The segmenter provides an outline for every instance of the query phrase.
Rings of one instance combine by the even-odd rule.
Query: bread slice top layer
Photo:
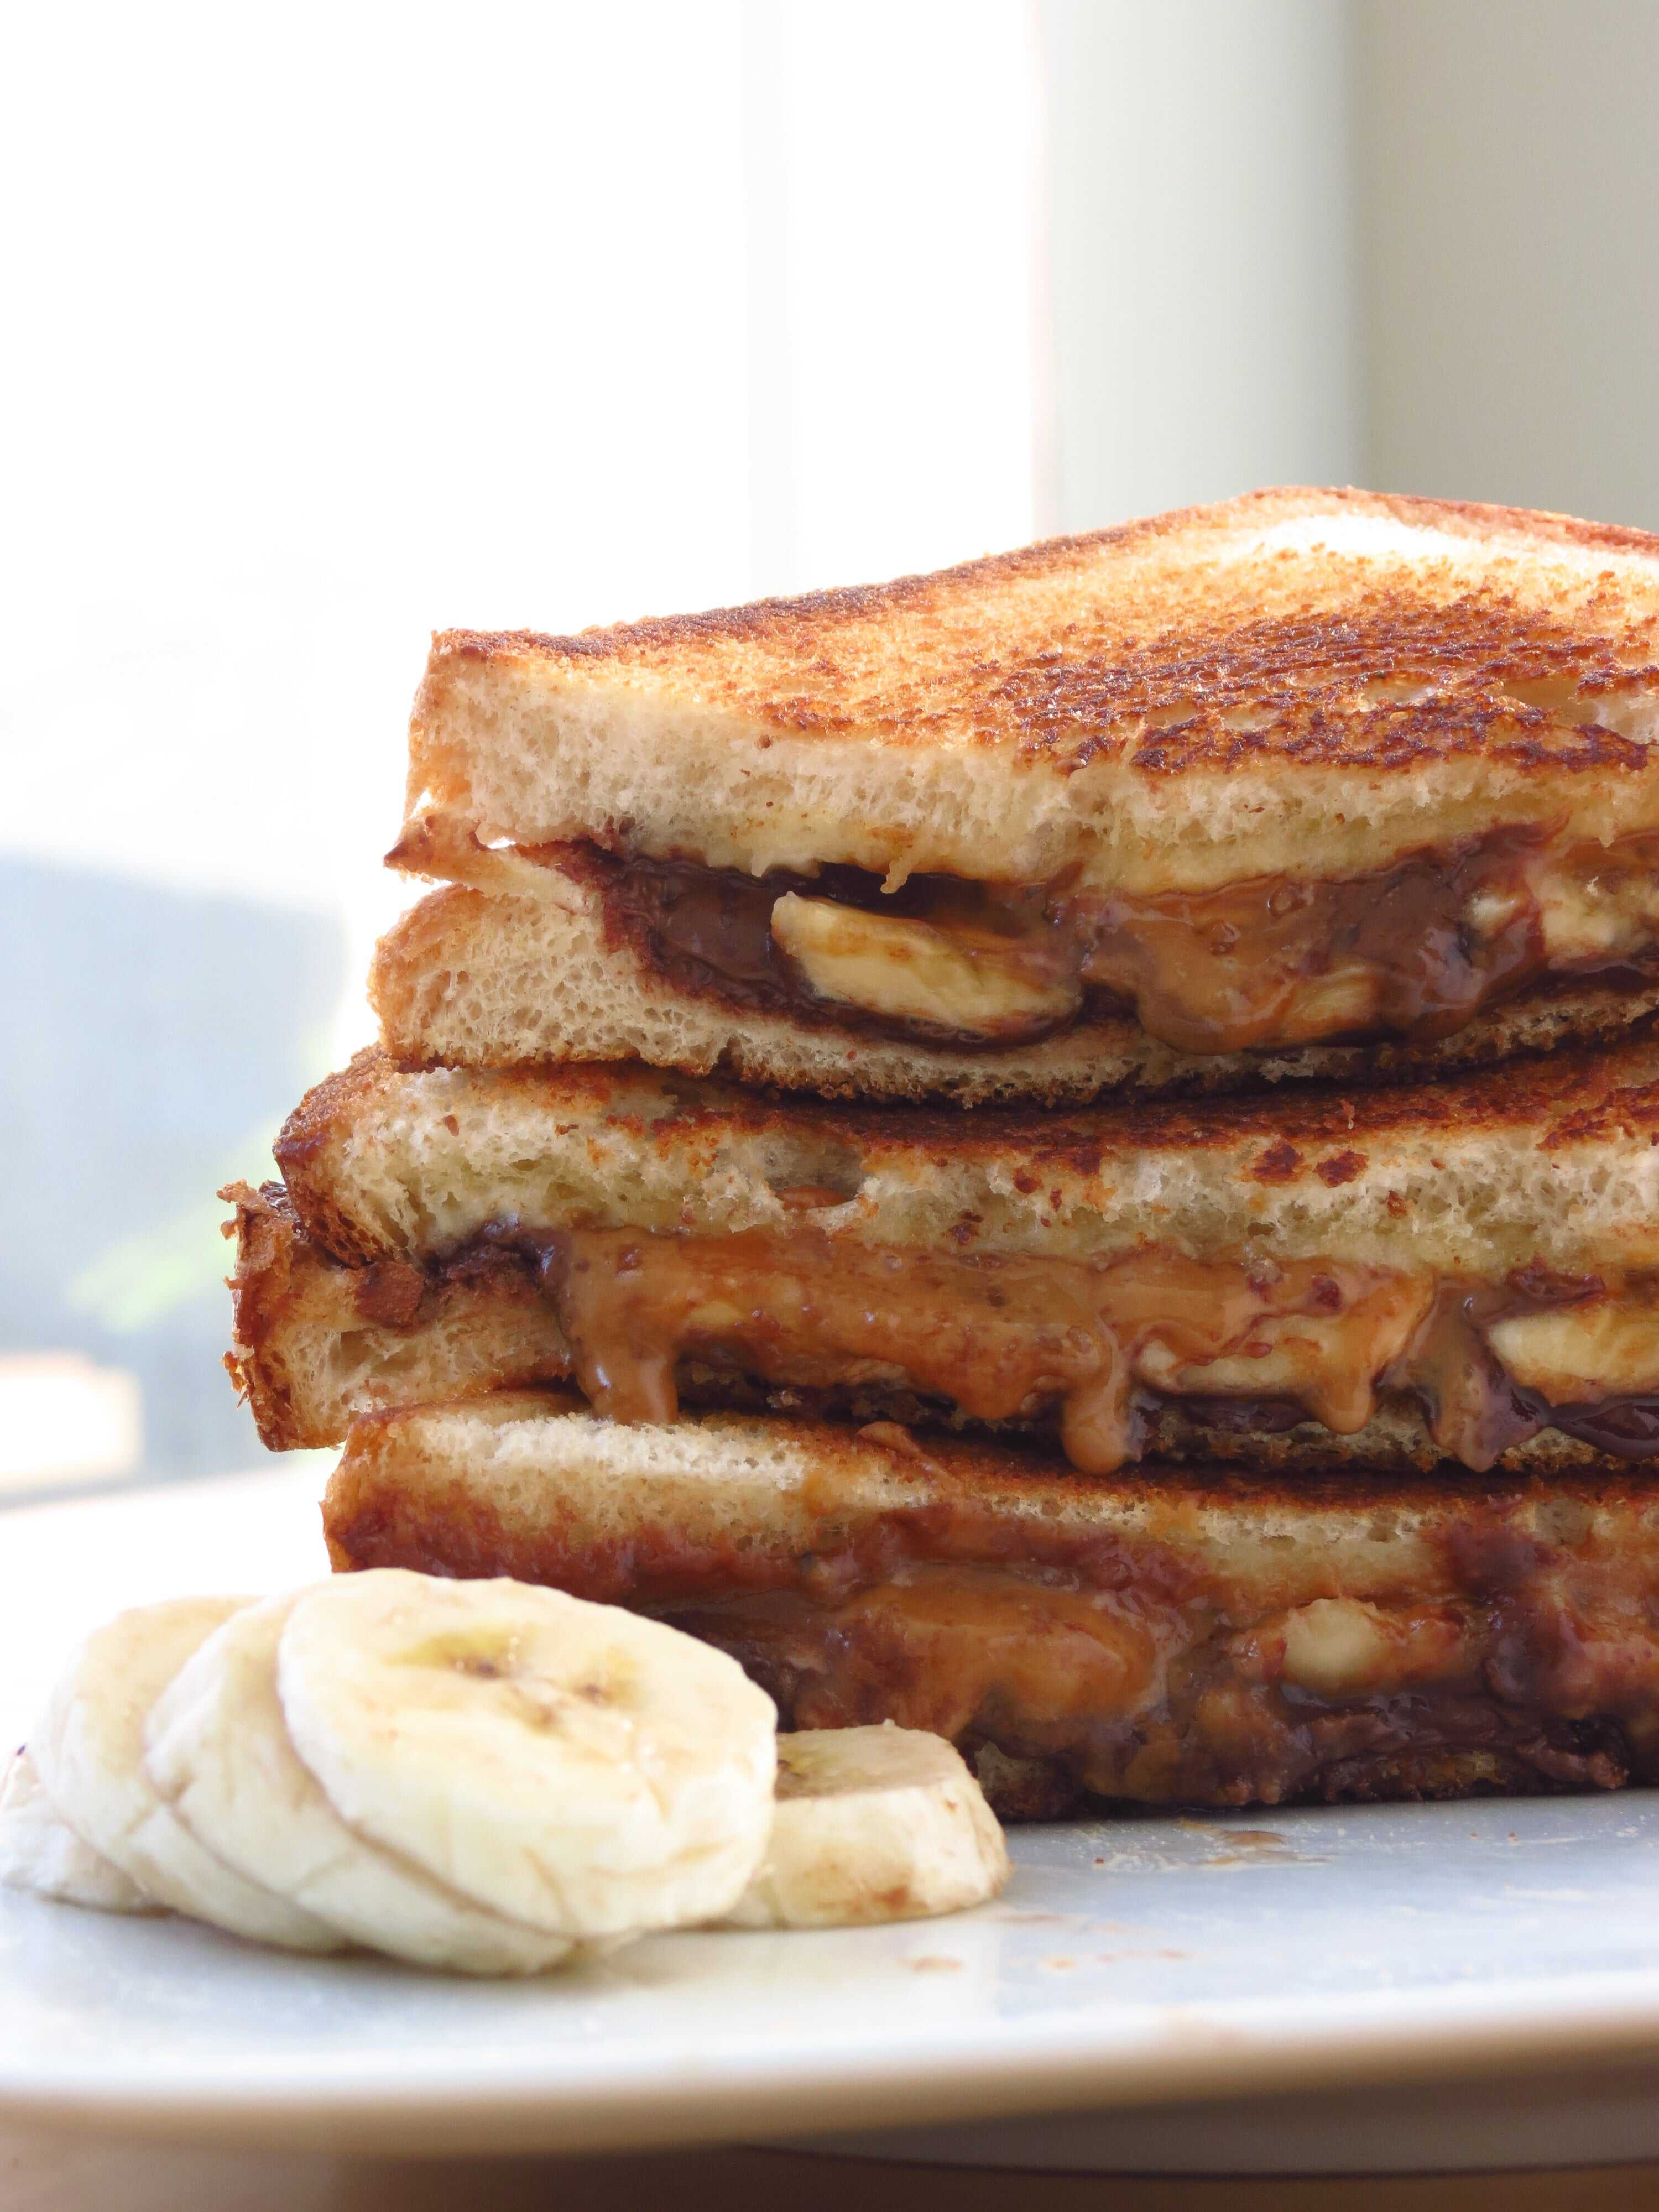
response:
[[[1146,1465],[1108,1477],[1079,1475],[1009,1447],[752,1416],[708,1414],[665,1427],[617,1427],[561,1394],[504,1393],[494,1398],[372,1415],[356,1424],[324,1507],[337,1565],[375,1565],[368,1547],[395,1520],[438,1572],[490,1574],[532,1568],[598,1596],[657,1598],[702,1587],[714,1594],[791,1583],[842,1551],[876,1559],[870,1524],[885,1522],[908,1537],[894,1556],[992,1562],[1055,1560],[1095,1546],[1156,1547],[1190,1571],[1222,1579],[1243,1609],[1301,1604],[1339,1592],[1382,1602],[1450,1595],[1467,1588],[1480,1553],[1536,1570],[1553,1549],[1645,1560],[1659,1572],[1659,1474],[1634,1468],[1620,1475],[1537,1480],[1446,1472],[1423,1478],[1357,1468],[1291,1480],[1221,1467]],[[1470,1545],[1474,1528],[1507,1545]]]
[[[1283,871],[1339,877],[1505,822],[1552,822],[1571,836],[1607,841],[1659,823],[1659,538],[1554,515],[1344,490],[1285,489],[1046,543],[927,576],[560,637],[456,631],[438,635],[412,716],[404,854],[428,872],[459,872],[471,841],[532,848],[574,839],[755,872],[839,863],[896,875],[928,871],[987,881],[1048,882],[1074,868],[1088,881],[1142,890],[1196,888]]]
[[[1537,1264],[1571,1273],[1659,1266],[1659,1046],[1647,1037],[1601,1054],[1563,1054],[1449,1082],[1353,1092],[1311,1088],[1226,1101],[1134,1101],[1057,1113],[832,1107],[767,1097],[635,1066],[499,1070],[403,1068],[371,1051],[307,1094],[276,1147],[295,1209],[310,1234],[343,1259],[443,1258],[487,1229],[633,1228],[710,1235],[768,1227],[950,1251],[1103,1260],[1156,1245],[1190,1256],[1328,1257],[1491,1278]]]

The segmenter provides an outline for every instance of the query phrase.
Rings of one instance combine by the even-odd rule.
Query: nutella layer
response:
[[[626,1424],[673,1421],[683,1404],[736,1403],[930,1426],[988,1425],[1044,1433],[1078,1469],[1109,1474],[1150,1453],[1227,1455],[1267,1445],[1272,1457],[1316,1464],[1339,1446],[1419,1465],[1443,1457],[1482,1471],[1545,1437],[1556,1455],[1640,1462],[1659,1454],[1659,1286],[1518,1271],[1502,1284],[1475,1284],[1340,1261],[1202,1262],[1152,1248],[1110,1263],[908,1252],[833,1240],[811,1226],[698,1238],[612,1230],[537,1232],[498,1221],[443,1261],[340,1266],[300,1233],[280,1193],[234,1192],[240,1238],[232,1370],[270,1445],[337,1442],[352,1417],[391,1405],[572,1378],[605,1416]]]
[[[1272,874],[1206,890],[1134,895],[1062,883],[1002,885],[916,876],[895,887],[851,867],[758,876],[585,846],[527,855],[598,892],[610,940],[674,991],[819,1027],[979,1050],[1033,1042],[1114,1015],[1131,1014],[1149,1037],[1195,1057],[1393,1036],[1422,1043],[1453,1036],[1483,1009],[1547,981],[1638,981],[1659,963],[1659,838],[1646,831],[1602,847],[1536,823],[1497,829],[1477,839],[1416,850],[1383,868],[1335,879]]]
[[[624,1422],[673,1420],[684,1380],[696,1399],[722,1376],[767,1385],[769,1403],[914,1410],[914,1417],[1053,1427],[1067,1461],[1083,1472],[1109,1474],[1144,1455],[1165,1415],[1201,1430],[1258,1433],[1355,1438],[1387,1407],[1417,1415],[1435,1454],[1480,1472],[1550,1429],[1621,1461],[1659,1453],[1659,1285],[1518,1270],[1503,1283],[1479,1283],[1321,1258],[1288,1262],[1194,1260],[1153,1245],[1110,1262],[916,1253],[841,1243],[806,1228],[709,1239],[575,1231],[545,1242],[540,1261],[577,1382],[599,1413]]]

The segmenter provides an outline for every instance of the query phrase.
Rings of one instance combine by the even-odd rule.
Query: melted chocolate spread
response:
[[[683,995],[714,998],[732,1009],[783,1016],[808,1027],[890,1035],[969,1049],[990,1049],[1007,1038],[951,1030],[820,997],[771,936],[772,907],[789,891],[878,915],[939,923],[968,917],[1012,937],[1040,935],[1084,987],[1079,1012],[1021,1031],[1028,1041],[1092,1018],[1132,1012],[1150,1036],[1200,1055],[1387,1034],[1430,1041],[1454,1033],[1482,1007],[1553,973],[1527,872],[1549,842],[1545,830],[1513,826],[1443,849],[1419,850],[1386,868],[1338,882],[1266,877],[1209,892],[1130,896],[1073,893],[1059,885],[992,885],[917,875],[888,895],[873,872],[833,865],[811,876],[779,870],[760,877],[684,860],[612,854],[591,845],[546,849],[544,855],[599,890],[607,935]],[[1647,971],[1626,954],[1601,963],[1573,963],[1571,974],[1639,982]],[[1495,920],[1485,933],[1471,927],[1471,903],[1484,896]],[[1639,866],[1650,857],[1645,845],[1622,863]]]

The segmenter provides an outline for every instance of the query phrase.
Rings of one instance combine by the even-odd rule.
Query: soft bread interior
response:
[[[869,1434],[809,1423],[712,1413],[663,1428],[621,1428],[598,1419],[568,1395],[507,1394],[465,1405],[406,1409],[357,1423],[325,1498],[325,1523],[337,1566],[374,1564],[375,1546],[406,1543],[457,1573],[560,1570],[591,1594],[620,1597],[677,1576],[689,1588],[713,1571],[737,1587],[770,1559],[795,1559],[848,1540],[864,1522],[897,1513],[926,1530],[927,1516],[951,1508],[977,1516],[992,1557],[1022,1530],[1161,1546],[1267,1609],[1340,1594],[1381,1602],[1445,1595],[1455,1576],[1449,1540],[1477,1506],[1501,1498],[1516,1536],[1583,1553],[1641,1557],[1659,1571],[1659,1482],[1634,1474],[1610,1485],[1565,1480],[1553,1486],[1451,1475],[1414,1480],[1356,1474],[1290,1485],[1218,1468],[1144,1469],[1109,1479],[1056,1473],[1018,1452],[951,1441],[873,1441]]]
[[[236,1206],[237,1262],[232,1277],[233,1344],[224,1364],[249,1404],[262,1442],[270,1449],[318,1448],[339,1443],[356,1416],[385,1408],[560,1378],[568,1372],[568,1352],[550,1303],[520,1273],[491,1274],[438,1285],[395,1284],[387,1301],[383,1268],[343,1266],[303,1234],[278,1189],[258,1193],[242,1184],[222,1194]]]
[[[1145,1105],[1022,1117],[859,1112],[770,1102],[633,1069],[403,1070],[370,1054],[309,1094],[279,1139],[278,1154],[298,1215],[317,1241],[345,1259],[443,1255],[493,1222],[552,1228],[580,1224],[715,1234],[750,1228],[791,1229],[803,1218],[791,1194],[810,1188],[817,1229],[876,1243],[1090,1260],[1158,1244],[1193,1256],[1322,1257],[1443,1270],[1492,1280],[1535,1262],[1571,1273],[1654,1265],[1659,1250],[1659,1051],[1644,1041],[1619,1052],[1549,1059],[1451,1083],[1367,1093],[1287,1093],[1226,1105]]]

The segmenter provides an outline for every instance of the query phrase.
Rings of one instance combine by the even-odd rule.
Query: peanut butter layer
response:
[[[596,885],[610,935],[678,991],[824,1026],[988,1049],[1059,1034],[1096,1014],[1131,1010],[1149,1035],[1182,1051],[1205,1055],[1385,1036],[1430,1041],[1455,1033],[1484,1006],[1551,978],[1583,978],[1639,969],[1659,951],[1659,839],[1644,833],[1602,848],[1537,825],[1518,825],[1409,854],[1382,870],[1334,881],[1269,875],[1207,890],[1115,895],[1058,884],[1007,887],[916,876],[886,891],[880,878],[847,867],[757,878],[687,862],[608,854],[592,846],[540,848],[533,854]]]
[[[1307,1419],[1343,1436],[1364,1428],[1384,1391],[1415,1395],[1439,1449],[1478,1470],[1553,1422],[1623,1457],[1644,1457],[1659,1447],[1659,1421],[1644,1418],[1644,1395],[1659,1390],[1659,1329],[1640,1298],[1619,1299],[1600,1281],[1520,1275],[1502,1285],[1472,1285],[1336,1261],[1197,1261],[1154,1248],[1107,1263],[903,1250],[833,1237],[805,1224],[794,1230],[695,1238],[612,1230],[567,1231],[548,1239],[548,1278],[578,1382],[599,1413],[623,1422],[669,1422],[678,1413],[677,1374],[688,1360],[805,1392],[886,1387],[911,1391],[988,1423],[1054,1414],[1066,1455],[1084,1472],[1110,1473],[1140,1454],[1150,1409],[1167,1401],[1271,1427]],[[1561,1315],[1547,1341],[1514,1333],[1529,1317]],[[1507,1323],[1517,1372],[1506,1367],[1493,1339]],[[1569,1395],[1557,1407],[1537,1386],[1539,1376]]]
[[[744,1593],[665,1608],[664,1618],[735,1655],[775,1698],[787,1725],[821,1729],[886,1720],[945,1735],[965,1751],[1005,1813],[1054,1815],[1084,1798],[1219,1805],[1454,1794],[1474,1788],[1611,1787],[1657,1772],[1651,1753],[1659,1713],[1659,1637],[1644,1624],[1617,1623],[1617,1606],[1560,1601],[1540,1589],[1498,1601],[1389,1606],[1334,1596],[1237,1625],[1207,1595],[1065,1583],[1012,1567],[914,1565],[836,1604],[799,1595]],[[1592,1655],[1582,1669],[1555,1657],[1570,1640]]]

